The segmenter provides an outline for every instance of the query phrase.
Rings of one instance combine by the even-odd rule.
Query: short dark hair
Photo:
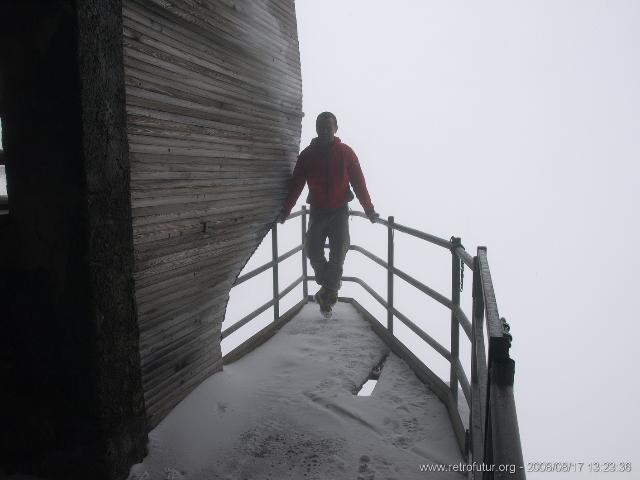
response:
[[[326,111],[321,113],[317,116],[316,123],[322,119],[328,117],[333,119],[337,127],[337,119],[335,115],[331,112]]]

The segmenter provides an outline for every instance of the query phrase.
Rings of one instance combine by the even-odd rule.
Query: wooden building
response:
[[[265,234],[281,204],[287,180],[298,153],[301,123],[301,83],[294,0],[248,1],[173,2],[125,0],[123,12],[123,36],[135,267],[136,297],[140,330],[142,370],[147,412],[151,428],[200,381],[221,368],[220,329],[232,283]]]
[[[0,216],[0,280],[2,319],[0,380],[5,404],[1,411],[0,469],[55,478],[120,479],[146,452],[146,433],[207,376],[221,369],[220,328],[232,284],[277,215],[299,147],[301,120],[301,80],[294,0],[66,0],[44,1],[5,1],[0,8],[0,109],[8,188],[9,214]]]

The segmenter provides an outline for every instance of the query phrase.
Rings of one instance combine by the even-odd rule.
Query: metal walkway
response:
[[[299,313],[266,342],[208,379],[180,404],[150,435],[150,454],[142,465],[137,466],[131,478],[207,480],[220,479],[379,479],[465,478],[461,473],[425,473],[424,465],[464,464],[446,407],[429,387],[421,382],[410,367],[392,352],[374,331],[369,323],[351,304],[341,302],[336,305],[333,318],[328,320],[321,316],[315,303],[306,304]],[[359,397],[354,394],[365,381],[373,367],[388,354],[372,397]]]

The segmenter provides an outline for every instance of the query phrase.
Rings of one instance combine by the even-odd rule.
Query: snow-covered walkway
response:
[[[296,479],[403,480],[437,478],[465,478],[461,473],[421,473],[421,464],[457,464],[462,461],[445,407],[429,389],[421,383],[405,363],[392,353],[388,356],[378,383],[371,397],[358,397],[353,394],[388,350],[369,325],[350,304],[338,303],[332,320],[322,318],[315,304],[307,304],[301,312],[265,344],[211,377],[175,408],[165,420],[150,433],[149,456],[131,471],[130,479],[210,480],[219,479]]]

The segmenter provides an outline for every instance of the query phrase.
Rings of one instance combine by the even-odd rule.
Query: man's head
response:
[[[319,143],[327,145],[333,142],[337,128],[338,130],[337,120],[334,114],[330,112],[323,112],[318,115],[316,122],[316,131],[318,135]]]

